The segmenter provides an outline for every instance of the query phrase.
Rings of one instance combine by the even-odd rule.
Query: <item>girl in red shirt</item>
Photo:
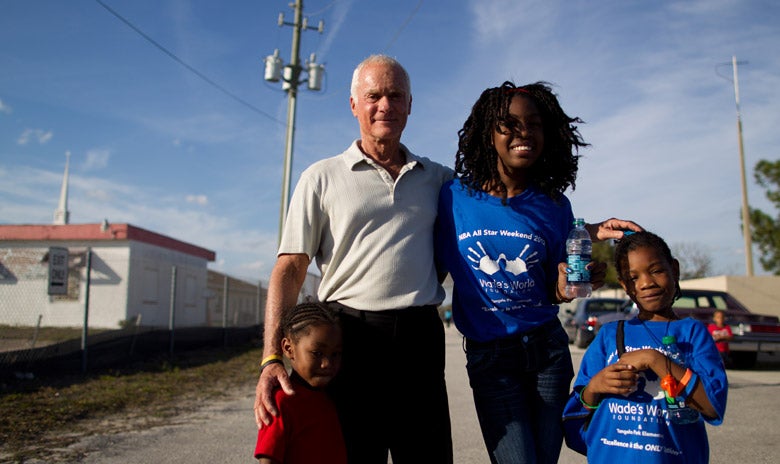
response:
[[[338,372],[341,363],[342,341],[341,328],[333,312],[323,303],[303,303],[283,313],[280,325],[284,335],[281,344],[283,353],[289,360],[292,370],[290,378],[295,387],[295,394],[289,397],[281,388],[276,391],[276,400],[280,413],[273,418],[273,422],[259,430],[255,454],[260,464],[346,464],[346,450],[336,409],[324,389]],[[261,369],[270,364],[284,362],[279,355],[271,355],[262,360]]]

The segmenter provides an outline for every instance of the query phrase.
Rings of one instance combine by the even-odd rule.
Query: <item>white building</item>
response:
[[[88,255],[90,264],[88,301],[89,328],[118,328],[130,321],[139,321],[142,326],[168,327],[173,295],[175,327],[204,326],[209,322],[206,303],[207,263],[215,261],[215,252],[128,224],[104,224],[0,225],[0,324],[34,326],[40,317],[42,326],[82,327],[87,303],[87,283]],[[49,295],[49,275],[48,254],[51,246],[67,248],[69,252],[67,293],[63,295]]]

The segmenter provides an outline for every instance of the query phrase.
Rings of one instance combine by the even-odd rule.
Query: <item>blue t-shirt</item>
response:
[[[674,335],[688,367],[693,371],[718,415],[714,420],[701,417],[696,423],[681,425],[668,421],[668,406],[658,377],[652,370],[642,371],[636,391],[626,396],[605,394],[582,438],[588,446],[588,463],[612,463],[628,462],[682,464],[708,463],[709,449],[704,420],[713,425],[722,423],[726,405],[728,385],[725,369],[711,336],[703,324],[691,318],[670,322],[641,322],[637,317],[624,323],[624,344],[627,352],[650,348],[663,352],[661,341],[664,335]],[[602,327],[585,354],[574,387],[579,392],[601,369],[618,361],[616,338],[617,322],[611,322]],[[688,393],[695,384],[689,383]],[[570,401],[578,400],[574,396]]]
[[[557,267],[560,262],[565,262],[565,242],[574,220],[569,200],[563,195],[556,201],[534,188],[529,188],[520,195],[510,198],[503,205],[501,199],[480,191],[469,193],[458,178],[444,184],[440,193],[435,238],[436,261],[449,272],[454,282],[453,304],[453,319],[459,331],[471,340],[487,341],[526,331],[557,317],[558,306],[550,302],[550,295],[558,276]]]

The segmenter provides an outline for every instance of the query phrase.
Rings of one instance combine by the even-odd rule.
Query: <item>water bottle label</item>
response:
[[[590,282],[590,271],[585,266],[591,261],[591,257],[588,255],[568,255],[567,260],[567,264],[571,272],[567,276],[567,282]]]

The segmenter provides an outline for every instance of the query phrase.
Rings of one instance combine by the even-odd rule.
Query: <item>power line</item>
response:
[[[383,50],[387,51],[400,35],[403,30],[413,18],[422,5],[425,0],[420,0],[414,9],[407,18],[404,23],[400,26],[398,30],[392,39],[388,43]]]
[[[309,14],[308,16],[310,17],[319,15],[323,13],[332,7],[338,0],[337,0],[330,1],[332,2],[314,13]]]
[[[100,5],[118,19],[124,23],[133,30],[154,46],[194,74],[229,97],[253,111],[282,125],[286,124],[278,120],[273,116],[260,109],[229,91],[222,86],[181,59],[156,41],[124,17],[100,0],[94,0]]]

